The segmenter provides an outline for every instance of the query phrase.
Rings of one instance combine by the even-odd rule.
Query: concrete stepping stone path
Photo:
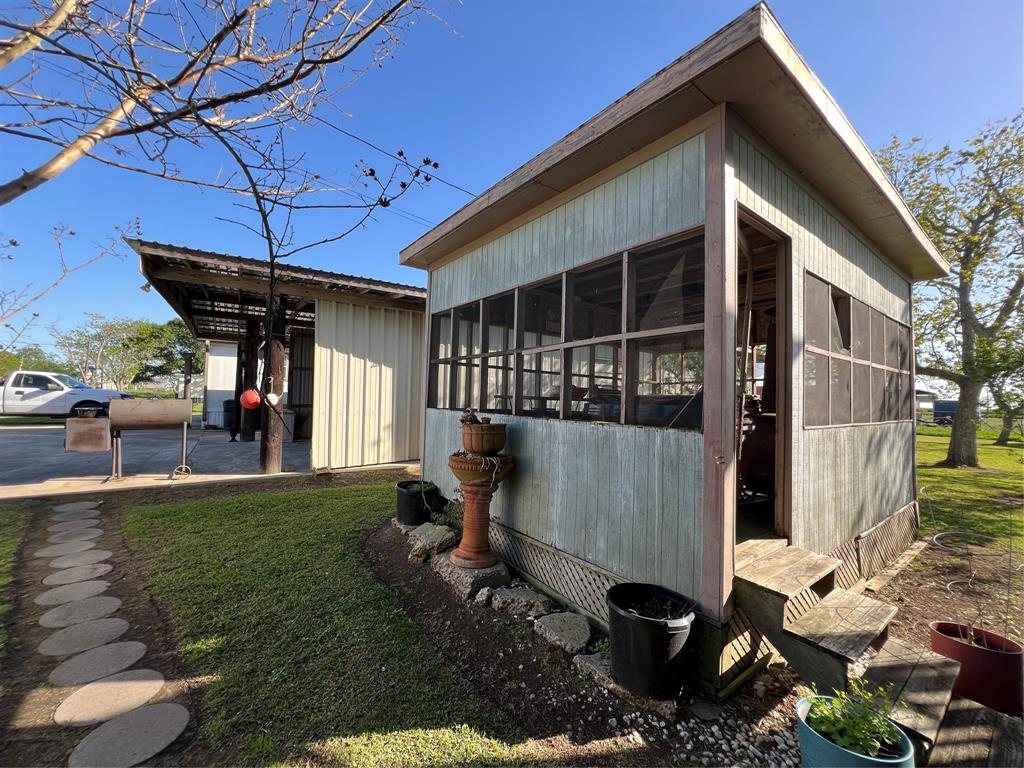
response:
[[[54,720],[58,725],[85,726],[99,723],[129,712],[145,704],[159,692],[165,682],[162,674],[152,669],[135,669],[114,674],[87,684],[66,698],[58,707],[54,714]]]
[[[49,562],[48,567],[55,569],[59,569],[93,564],[109,559],[113,553],[107,550],[93,549],[61,556]]]
[[[72,625],[53,633],[38,646],[38,653],[49,656],[69,656],[105,644],[123,635],[129,628],[129,623],[121,618],[103,618]]]
[[[53,588],[37,596],[34,601],[38,605],[49,606],[62,604],[95,596],[103,593],[110,586],[109,582],[102,580],[85,581]]]
[[[98,563],[89,565],[77,566],[56,571],[43,579],[42,583],[46,585],[60,585],[96,579],[105,575],[113,570],[113,566],[105,563]]]
[[[117,640],[130,629],[129,622],[114,615],[123,605],[118,597],[101,595],[111,584],[101,578],[114,570],[111,550],[96,549],[94,540],[103,535],[99,513],[100,502],[84,501],[56,505],[48,528],[50,545],[35,552],[36,558],[52,558],[48,564],[53,571],[41,581],[51,588],[34,597],[36,605],[55,606],[40,616],[39,625],[56,630],[37,647],[40,655],[65,658],[51,671],[47,682],[58,688],[74,688],[52,714],[55,724],[65,726],[88,726],[100,724],[75,747],[68,760],[68,766],[133,766],[148,760],[173,743],[187,727],[190,717],[187,708],[175,703],[148,704],[166,684],[162,673],[151,669],[129,669],[147,654],[146,644],[131,640]]]
[[[94,518],[83,518],[85,519],[74,520],[57,523],[48,527],[48,531],[52,533],[91,527],[99,524],[99,520]]]
[[[89,528],[80,529],[69,531],[63,531],[50,536],[47,541],[52,544],[58,544],[72,542],[78,542],[90,540],[98,537],[102,535],[102,529],[91,527]]]
[[[95,548],[96,544],[91,541],[76,541],[60,544],[52,545],[36,551],[33,557],[40,558],[50,558],[57,557],[69,554],[78,553]]]
[[[54,513],[67,513],[98,509],[102,503],[101,501],[78,501],[59,504],[53,507]]]
[[[183,732],[189,721],[189,712],[185,707],[174,703],[162,703],[145,706],[107,721],[83,739],[71,754],[68,763],[69,768],[91,768],[95,766],[104,766],[114,768],[128,768],[147,760],[167,747]]]
[[[108,616],[118,610],[122,604],[119,598],[108,596],[96,596],[63,604],[44,613],[39,620],[39,624],[46,628],[62,628]]]
[[[146,644],[135,641],[122,641],[106,644],[71,657],[59,665],[50,673],[48,680],[52,685],[60,687],[79,685],[103,678],[126,669],[142,658],[147,650]]]

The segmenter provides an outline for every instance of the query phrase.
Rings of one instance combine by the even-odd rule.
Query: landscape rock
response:
[[[398,521],[397,517],[393,517],[391,520],[392,525],[400,532],[405,535],[407,535],[417,528],[419,526],[404,524]]]
[[[489,606],[494,592],[493,588],[489,587],[484,587],[479,591],[474,599],[475,603],[482,606]]]
[[[424,561],[431,557],[449,549],[457,543],[458,538],[454,530],[447,526],[439,526],[428,522],[423,524],[407,534],[412,546],[409,556],[409,562]]]
[[[506,566],[501,562],[487,568],[479,569],[467,569],[452,564],[449,559],[450,553],[436,554],[431,560],[431,566],[461,599],[467,600],[476,596],[479,591],[486,587],[497,588],[510,583],[511,577]]]
[[[591,678],[599,685],[623,700],[633,705],[653,712],[668,720],[674,720],[676,715],[676,701],[650,699],[636,695],[624,688],[614,681],[611,674],[611,660],[610,653],[598,653],[587,655],[578,655],[573,658],[573,665],[583,674]]]
[[[515,616],[527,616],[532,615],[537,616],[547,613],[551,610],[551,602],[547,597],[529,588],[512,587],[496,589],[492,597],[491,605],[495,610]]]
[[[534,630],[550,644],[568,654],[573,656],[583,651],[590,639],[590,626],[588,620],[582,615],[571,612],[563,612],[543,616],[534,623]]]
[[[722,707],[716,704],[704,701],[696,701],[690,708],[690,713],[700,719],[705,721],[718,720],[722,714]]]

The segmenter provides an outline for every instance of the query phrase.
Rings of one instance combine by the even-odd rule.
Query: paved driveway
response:
[[[144,478],[154,481],[169,479],[171,471],[180,463],[181,438],[179,430],[144,430],[123,432],[122,445],[122,470],[125,480],[107,482],[111,467],[111,452],[66,454],[63,450],[64,429],[62,425],[34,425],[30,426],[0,426],[0,496],[39,495],[70,490],[81,491],[101,485],[135,485],[138,480]],[[193,480],[249,476],[259,473],[259,442],[229,442],[229,434],[223,430],[189,429],[188,444],[188,464],[192,470]],[[310,442],[284,442],[283,469],[298,472],[309,472]]]

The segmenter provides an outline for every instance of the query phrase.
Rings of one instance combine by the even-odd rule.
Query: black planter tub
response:
[[[433,483],[417,480],[407,480],[396,483],[396,517],[399,523],[407,525],[420,525],[429,521],[431,508],[436,506],[437,488]]]
[[[682,653],[694,616],[694,602],[676,592],[656,585],[640,583],[621,583],[608,589],[606,599],[609,611],[609,621],[612,676],[619,685],[640,696],[660,700],[674,699],[679,693],[683,678]]]

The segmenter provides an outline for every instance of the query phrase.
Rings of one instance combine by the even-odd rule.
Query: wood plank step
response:
[[[826,595],[819,604],[810,609],[794,622],[783,630],[788,634],[800,638],[821,648],[832,655],[850,662],[858,660],[874,641],[885,632],[897,609],[893,606],[865,596],[838,589]]]
[[[821,555],[801,548],[788,546],[758,559],[736,571],[736,577],[744,580],[759,588],[783,597],[788,598],[814,586],[823,579],[831,575],[843,562],[838,559]]]
[[[735,546],[735,556],[734,571],[738,571],[757,560],[787,546],[787,540],[782,538],[773,538],[763,539],[749,539]]]
[[[891,696],[896,705],[891,716],[920,742],[920,762],[923,764],[936,741],[942,722],[952,698],[952,692],[960,666],[958,662],[902,640],[890,637],[864,674],[864,679],[876,686],[892,686]]]
[[[966,698],[955,696],[951,701],[937,740],[929,758],[929,766],[947,766],[976,768],[986,766],[1021,766],[1020,756],[1024,751],[1021,745],[1024,734],[1021,719],[1007,717]]]

